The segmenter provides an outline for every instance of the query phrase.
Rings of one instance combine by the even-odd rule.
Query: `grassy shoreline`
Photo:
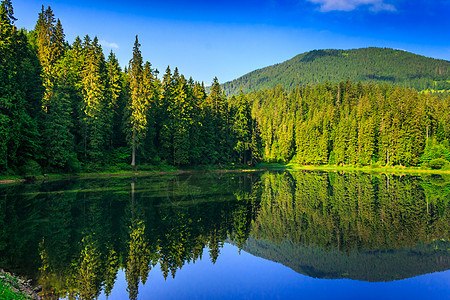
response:
[[[426,169],[419,167],[388,166],[387,167],[381,166],[374,167],[370,166],[345,166],[323,165],[318,166],[310,165],[301,165],[293,163],[286,164],[261,164],[261,167],[271,170],[307,170],[330,171],[343,171],[354,172],[377,173],[402,174],[450,174],[450,170],[430,169]]]
[[[133,170],[103,171],[85,172],[61,174],[54,173],[50,174],[33,176],[32,181],[54,180],[76,178],[85,178],[108,177],[134,177],[156,175],[166,175],[170,174],[177,175],[186,173],[203,172],[218,172],[222,173],[237,172],[251,172],[265,170],[268,168],[249,167],[244,165],[229,165],[225,166],[201,166],[192,168],[180,169],[173,167],[167,167],[150,170],[148,169],[132,171]],[[7,176],[0,176],[0,184],[11,184],[25,182],[26,180],[23,176],[9,175]]]
[[[2,270],[0,270],[0,299],[9,300],[21,300],[36,299],[37,295],[34,291],[32,286],[24,279],[18,276],[9,273]]]
[[[323,165],[316,166],[312,165],[301,165],[293,163],[282,164],[278,163],[261,163],[257,165],[250,167],[242,165],[212,166],[202,166],[184,169],[178,169],[174,167],[155,168],[151,170],[147,169],[132,171],[133,170],[104,171],[86,172],[62,174],[51,174],[34,176],[33,180],[37,181],[44,180],[53,180],[75,178],[115,177],[133,177],[155,175],[162,175],[171,174],[176,175],[185,173],[204,172],[249,172],[269,170],[287,170],[294,171],[298,170],[337,171],[355,172],[376,173],[403,174],[436,174],[441,175],[450,174],[450,170],[442,170],[426,169],[419,167],[413,167],[393,166],[389,167],[377,166],[378,167],[366,166],[362,167],[356,166],[345,166]],[[5,184],[18,183],[26,181],[23,176],[0,176],[0,184]]]

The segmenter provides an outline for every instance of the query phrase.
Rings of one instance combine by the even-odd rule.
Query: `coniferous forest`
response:
[[[343,79],[338,83],[325,82],[286,88],[279,87],[246,93],[241,92],[228,97],[215,77],[208,92],[204,84],[182,75],[178,69],[167,67],[163,75],[141,56],[140,43],[136,35],[131,60],[122,70],[114,52],[104,54],[97,37],[78,37],[71,43],[66,41],[63,26],[50,7],[41,9],[34,30],[28,32],[15,26],[11,0],[1,2],[0,19],[0,174],[38,174],[50,172],[70,172],[99,170],[114,167],[120,170],[145,165],[193,166],[197,165],[238,163],[250,165],[260,162],[293,162],[301,164],[426,166],[433,168],[448,168],[450,159],[450,96],[417,91],[384,83],[358,82]]]

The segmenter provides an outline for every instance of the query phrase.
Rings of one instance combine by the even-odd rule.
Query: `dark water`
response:
[[[44,183],[0,186],[0,268],[30,277],[43,286],[45,299],[242,299],[450,299],[450,178],[438,176],[417,177],[409,176],[346,174],[314,172],[269,172],[265,173],[192,173],[180,175],[157,175],[149,177],[72,180]]]

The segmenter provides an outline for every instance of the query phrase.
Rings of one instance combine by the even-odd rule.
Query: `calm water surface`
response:
[[[30,277],[43,287],[44,299],[262,299],[428,299],[450,299],[450,178],[435,176],[426,177],[349,174],[301,171],[297,172],[235,173],[196,173],[179,175],[157,175],[149,177],[72,180],[33,184],[0,186],[0,268]]]

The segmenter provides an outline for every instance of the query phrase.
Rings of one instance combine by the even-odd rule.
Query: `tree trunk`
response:
[[[84,150],[85,160],[87,160],[87,130],[85,127],[84,138]]]
[[[246,165],[247,164],[247,158],[246,158],[246,150],[244,150],[244,164]],[[245,149],[245,148],[244,148]]]
[[[131,183],[131,209],[132,217],[134,220],[136,212],[135,211],[135,184],[134,177]]]
[[[135,130],[133,130],[132,143],[132,161],[131,163],[133,171],[137,170],[136,169],[135,164],[135,153],[136,147],[135,134]]]
[[[389,145],[387,146],[386,155],[386,164],[388,167],[389,163]]]

